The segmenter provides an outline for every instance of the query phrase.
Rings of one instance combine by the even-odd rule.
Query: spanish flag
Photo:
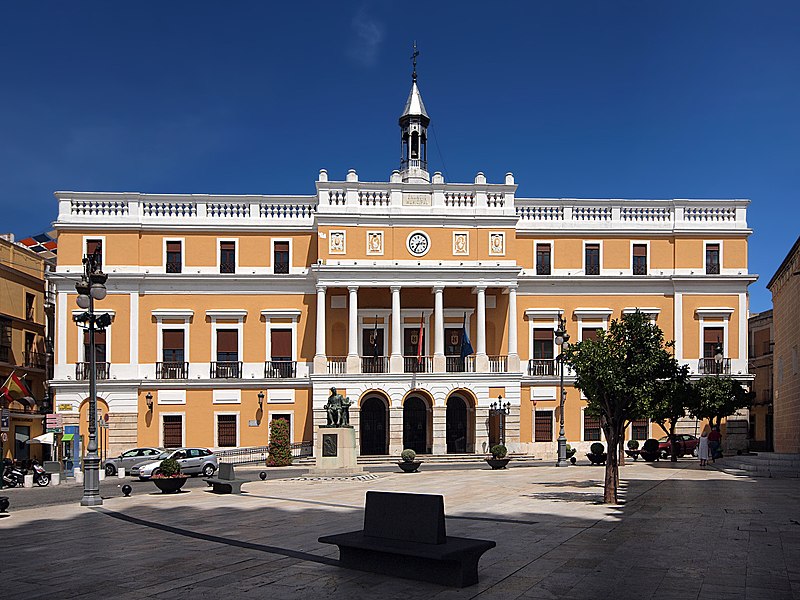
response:
[[[31,393],[23,381],[17,376],[15,372],[12,372],[7,379],[0,390],[0,396],[5,396],[9,402],[17,400],[24,397],[30,397]]]

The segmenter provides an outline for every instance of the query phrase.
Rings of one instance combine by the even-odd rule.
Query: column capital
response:
[[[514,284],[506,286],[506,291],[508,292],[512,292],[510,291],[516,292],[518,289],[518,284]]]
[[[390,291],[393,293],[400,292],[402,288],[402,286],[397,285],[394,285],[390,286]]]
[[[445,288],[445,286],[443,285],[434,285],[432,288],[433,292],[436,293],[443,292],[443,291]]]
[[[359,287],[358,285],[349,285],[351,286],[347,286],[347,288],[350,293],[358,291]]]
[[[472,287],[472,293],[476,293],[485,292],[488,286],[486,285],[480,284],[482,285],[477,285]]]
[[[327,288],[327,286],[322,284],[316,284],[315,288],[318,293],[321,292],[326,292]]]

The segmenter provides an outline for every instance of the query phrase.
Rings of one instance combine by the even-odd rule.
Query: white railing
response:
[[[245,203],[233,203],[211,202],[207,204],[207,216],[214,218],[246,218],[250,216],[250,205]]]
[[[327,357],[327,370],[328,374],[342,374],[346,373],[346,357]]]
[[[379,191],[359,190],[358,193],[359,204],[363,206],[388,206],[390,203],[390,191]]]
[[[129,212],[128,202],[124,201],[107,201],[98,199],[96,200],[72,200],[70,203],[71,213],[76,216],[105,217],[127,216]]]
[[[508,355],[501,355],[493,356],[489,355],[488,358],[489,368],[489,372],[494,373],[504,373],[508,371]]]
[[[471,207],[475,206],[475,192],[445,192],[444,196],[445,198],[445,205],[451,207]]]

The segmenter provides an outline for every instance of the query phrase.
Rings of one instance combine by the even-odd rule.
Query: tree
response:
[[[604,487],[604,503],[617,503],[617,493],[619,481],[619,454],[626,426],[639,415],[643,401],[654,394],[659,380],[670,377],[673,367],[673,360],[668,350],[673,342],[665,343],[663,332],[642,313],[624,314],[621,320],[612,320],[607,332],[599,331],[597,341],[585,340],[570,347],[567,351],[567,361],[576,373],[575,387],[579,388],[587,398],[588,410],[600,415],[600,421],[608,446]]]
[[[749,405],[756,394],[746,391],[737,380],[726,376],[710,376],[701,378],[696,384],[697,396],[694,406],[689,407],[691,415],[698,419],[707,419],[712,427],[719,427],[722,419]]]
[[[689,379],[689,365],[680,366],[673,358],[673,372],[669,378],[658,382],[652,396],[644,399],[641,409],[642,414],[658,425],[667,435],[670,442],[671,461],[677,461],[677,453],[675,431],[678,420],[685,417],[688,409],[697,405],[697,390]]]
[[[268,457],[266,463],[267,466],[284,466],[291,465],[292,461],[288,424],[285,419],[273,419],[270,423],[270,437],[268,449]]]

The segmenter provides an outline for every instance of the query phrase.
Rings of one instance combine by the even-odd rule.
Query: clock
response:
[[[428,235],[421,231],[415,231],[410,234],[407,240],[407,247],[410,253],[416,256],[423,256],[428,252],[430,245]]]

